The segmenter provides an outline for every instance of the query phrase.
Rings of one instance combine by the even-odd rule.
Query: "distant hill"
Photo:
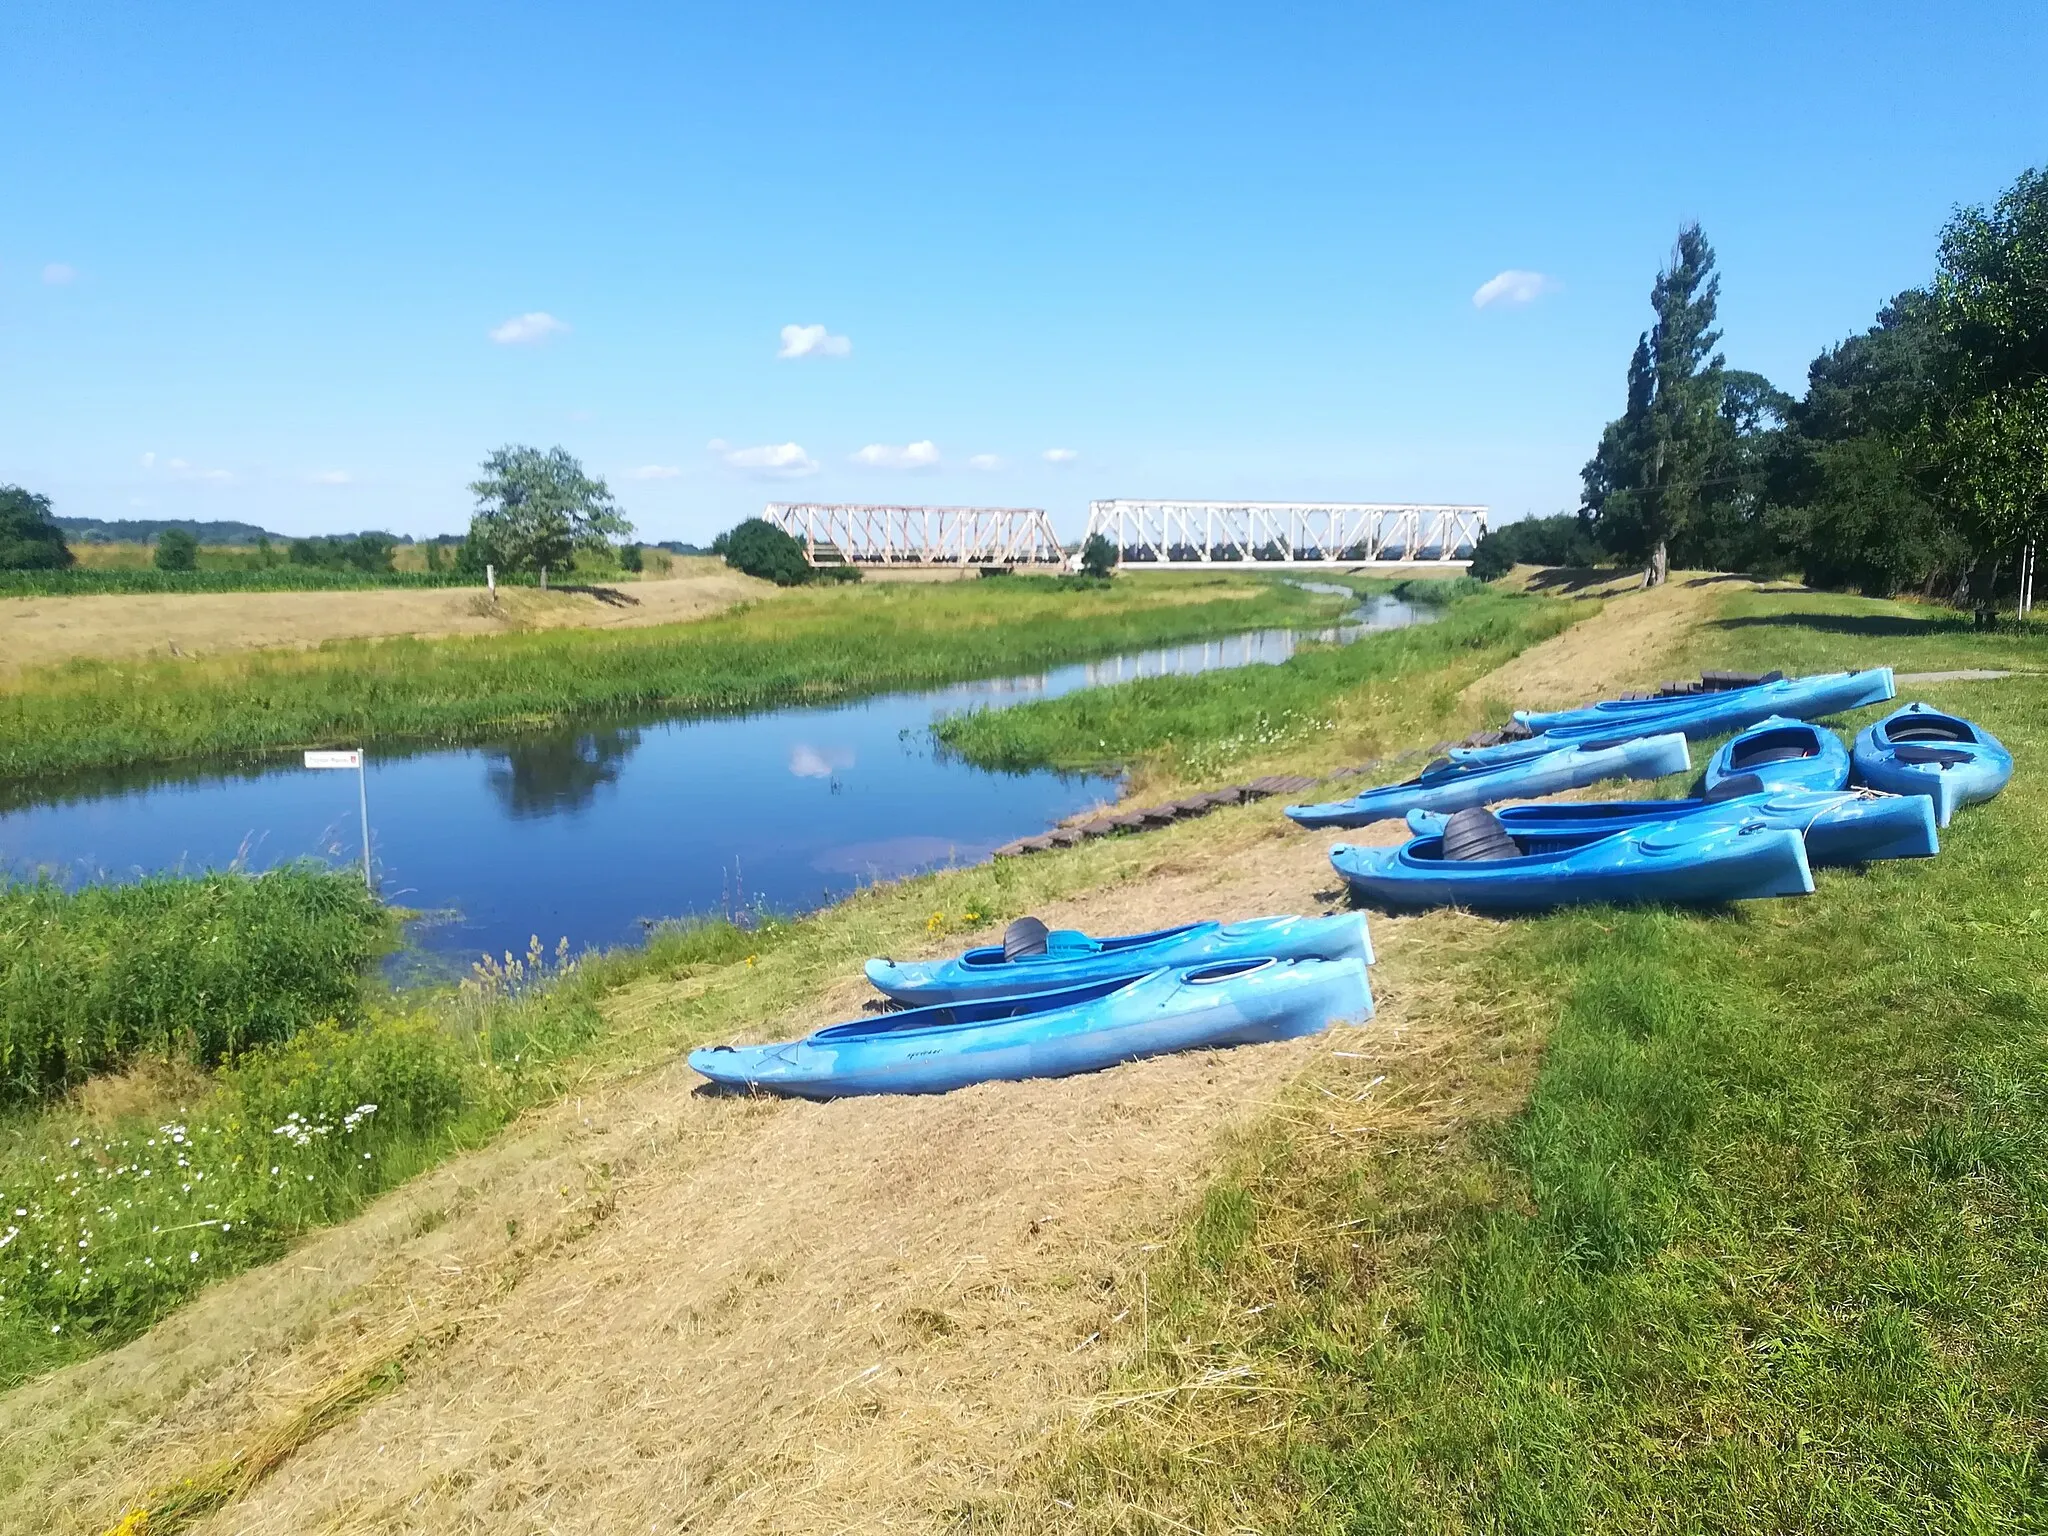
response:
[[[266,538],[277,544],[289,544],[290,538],[247,523],[231,521],[155,520],[126,519],[112,520],[72,517],[60,517],[53,519],[71,541],[91,543],[149,542],[165,531],[175,529],[191,533],[200,544],[212,546],[253,545]]]

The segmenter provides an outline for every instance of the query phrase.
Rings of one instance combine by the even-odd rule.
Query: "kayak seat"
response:
[[[1972,761],[1971,753],[1940,747],[1908,744],[1896,747],[1891,754],[1898,762],[1952,766],[1963,764]]]
[[[1761,741],[1738,750],[1730,755],[1730,766],[1739,771],[1745,771],[1771,763],[1798,760],[1819,755],[1811,738],[1798,742],[1777,742]]]
[[[1766,786],[1759,775],[1752,773],[1733,774],[1722,779],[1706,792],[1704,799],[1710,802],[1719,802],[1765,792]]]
[[[1898,721],[1888,726],[1885,733],[1893,743],[1930,742],[1945,742],[1963,744],[1974,744],[1975,737],[1961,722],[1938,716],[1928,716]]]
[[[1011,923],[1005,930],[1003,952],[1005,962],[1046,954],[1049,942],[1049,930],[1042,921],[1034,917],[1026,916]]]
[[[1446,822],[1442,836],[1442,856],[1449,861],[1470,862],[1517,858],[1521,856],[1522,850],[1495,814],[1483,806],[1463,809],[1452,814]]]

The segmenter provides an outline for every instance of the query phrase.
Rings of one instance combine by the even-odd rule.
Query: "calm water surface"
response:
[[[1037,674],[753,715],[609,721],[471,747],[373,752],[367,778],[373,867],[384,898],[427,913],[410,935],[430,966],[567,938],[572,949],[634,941],[652,921],[697,914],[808,910],[874,881],[983,857],[995,847],[1115,795],[1115,781],[1101,776],[991,772],[935,755],[928,728],[937,717],[968,708],[1007,705],[1127,680],[1285,661],[1302,637],[1283,629],[1109,658]],[[296,755],[236,770],[212,768],[78,780],[0,813],[0,868],[75,881],[240,865],[259,869],[308,854],[346,864],[362,857],[355,773],[305,770]],[[1434,614],[1381,596],[1315,638],[1340,641],[1428,620]]]

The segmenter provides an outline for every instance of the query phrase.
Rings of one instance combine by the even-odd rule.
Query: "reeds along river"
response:
[[[1303,636],[1271,630],[1058,668],[1049,672],[744,716],[614,720],[456,749],[400,749],[371,754],[367,782],[373,868],[384,899],[428,914],[410,926],[417,959],[434,966],[567,938],[572,950],[635,941],[651,921],[687,915],[809,910],[873,881],[983,857],[995,847],[1115,795],[1115,781],[1095,776],[995,773],[934,755],[928,729],[935,717],[963,709],[1008,704],[1151,676],[1283,662]],[[74,781],[0,813],[0,867],[17,877],[44,872],[69,882],[238,865],[258,869],[310,854],[344,864],[361,861],[356,774],[305,770],[297,755],[264,764]],[[1380,596],[1316,639],[1343,641],[1428,620],[1433,612]]]

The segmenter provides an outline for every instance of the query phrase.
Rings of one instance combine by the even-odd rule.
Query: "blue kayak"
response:
[[[897,1002],[913,1005],[948,1003],[1053,990],[1107,980],[1132,978],[1168,966],[1184,967],[1247,958],[1308,959],[1374,961],[1365,915],[1354,912],[1325,917],[1271,917],[1227,924],[1209,920],[1148,933],[1097,938],[1072,930],[1047,930],[1030,918],[1013,925],[1005,944],[972,948],[954,958],[928,962],[869,959],[864,970],[872,984]]]
[[[689,1053],[690,1066],[716,1083],[815,1099],[865,1094],[943,1092],[978,1082],[1059,1076],[1096,1070],[1160,1053],[1272,1041],[1319,1032],[1336,1021],[1370,1019],[1373,1002],[1363,960],[1278,960],[1267,958],[1181,968],[1051,992],[913,1009],[831,1026],[799,1041],[756,1046],[700,1048]]]
[[[1414,779],[1368,790],[1346,801],[1286,807],[1286,815],[1305,828],[1354,827],[1424,809],[1451,812],[1503,799],[1549,794],[1611,778],[1653,778],[1690,769],[1688,745],[1681,735],[1666,734],[1597,749],[1568,745],[1495,763],[1455,755],[1432,764]]]
[[[1896,694],[1892,669],[1885,667],[1856,672],[1818,674],[1799,678],[1780,678],[1740,688],[1638,699],[1605,701],[1580,708],[1551,712],[1515,711],[1515,719],[1533,731],[1552,735],[1610,737],[1619,730],[1635,734],[1680,729],[1694,739],[1742,728],[1773,715],[1811,719],[1886,701]]]
[[[1787,828],[1802,834],[1810,866],[1857,864],[1883,859],[1933,856],[1940,849],[1932,806],[1926,798],[1856,790],[1751,792],[1725,798],[1652,801],[1556,802],[1499,808],[1495,814],[1505,830],[1530,852],[1542,851],[1551,839],[1620,832],[1677,820],[1738,826],[1754,820],[1772,828]],[[1406,817],[1410,830],[1419,835],[1442,835],[1447,817],[1417,810]],[[1740,779],[1726,782],[1747,790]]]
[[[1948,825],[1956,809],[1994,797],[2011,778],[2014,763],[2010,752],[1991,734],[1967,720],[1916,702],[1908,705],[1863,730],[1856,738],[1852,755],[1857,777],[1871,788],[1930,799],[1940,826]]]
[[[1737,735],[1714,753],[1705,769],[1704,788],[1709,798],[1715,797],[1721,785],[1738,777],[1752,778],[1764,789],[1842,790],[1851,774],[1849,752],[1835,732],[1784,716],[1771,716]]]
[[[1497,911],[1541,910],[1570,904],[1662,902],[1715,905],[1735,900],[1811,893],[1813,885],[1803,840],[1797,831],[1760,824],[1683,819],[1606,833],[1581,832],[1527,840],[1511,832],[1489,811],[1474,808],[1452,817],[1441,834],[1415,838],[1400,848],[1335,845],[1329,858],[1357,897],[1386,908],[1457,907]]]

